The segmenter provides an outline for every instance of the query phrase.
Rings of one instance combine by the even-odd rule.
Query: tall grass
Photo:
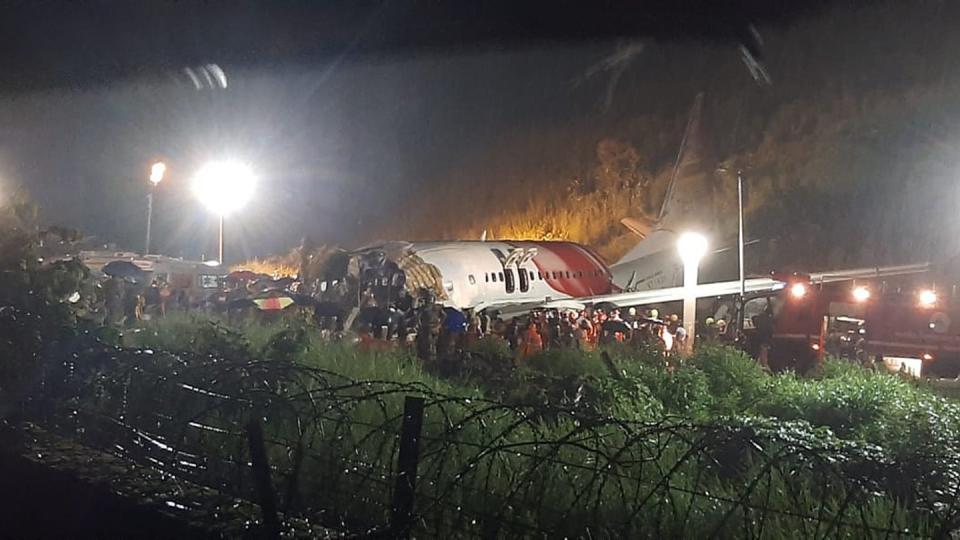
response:
[[[768,374],[742,354],[725,349],[704,349],[680,367],[669,371],[658,356],[626,349],[613,351],[613,370],[595,354],[551,350],[515,364],[509,353],[488,343],[471,351],[465,372],[438,376],[405,351],[363,352],[348,344],[325,344],[313,329],[298,323],[229,328],[221,323],[170,318],[124,337],[130,345],[174,352],[184,364],[212,362],[222,375],[199,376],[182,366],[179,378],[225,393],[248,387],[258,395],[269,389],[270,398],[264,412],[271,462],[278,473],[277,488],[291,507],[349,526],[387,521],[404,396],[427,397],[417,486],[422,536],[697,537],[706,535],[787,538],[822,536],[857,538],[892,530],[926,534],[955,516],[949,494],[956,488],[959,452],[955,443],[960,416],[957,406],[894,376],[829,364],[820,380]],[[231,417],[180,398],[166,407],[170,414],[231,430]],[[159,387],[143,384],[135,398],[157,407]],[[242,374],[219,361],[230,354],[251,364]],[[227,447],[210,439],[205,452],[223,453]],[[287,487],[293,477],[298,478],[295,497]]]

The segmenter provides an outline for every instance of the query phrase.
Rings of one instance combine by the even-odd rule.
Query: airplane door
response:
[[[520,292],[529,292],[529,275],[527,270],[523,268],[518,268]]]
[[[504,277],[505,289],[507,293],[513,293],[516,288],[515,276],[514,278],[513,270],[505,267],[504,272]]]

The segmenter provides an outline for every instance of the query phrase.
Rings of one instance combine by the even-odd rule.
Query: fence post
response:
[[[258,495],[263,521],[263,538],[280,539],[281,528],[277,513],[277,502],[271,479],[261,423],[262,411],[259,406],[254,406],[247,428],[247,435],[252,465],[252,470]]]
[[[392,506],[391,537],[396,538],[409,538],[414,519],[414,504],[415,488],[419,456],[419,443],[422,430],[424,406],[424,398],[407,396],[404,403],[404,412],[400,436],[398,463],[398,474],[396,480]]]

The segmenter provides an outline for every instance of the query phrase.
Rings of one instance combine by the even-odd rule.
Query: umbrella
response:
[[[288,296],[280,296],[276,297],[262,298],[253,300],[253,301],[261,311],[277,311],[282,310],[294,304],[294,300]]]
[[[123,278],[128,278],[134,281],[143,281],[146,277],[146,273],[132,262],[120,260],[116,260],[108,263],[101,269],[103,273],[112,277]]]
[[[630,330],[629,326],[625,322],[621,320],[607,320],[602,324],[602,328],[605,333],[613,334],[617,333],[628,334]]]
[[[294,301],[297,306],[313,306],[317,305],[317,301],[311,296],[303,294],[288,294]]]
[[[244,309],[254,307],[259,307],[256,303],[248,298],[241,298],[228,301],[227,304],[228,309]]]
[[[239,271],[235,271],[228,274],[228,279],[235,282],[244,281],[251,281],[257,278],[257,274],[251,271],[247,270],[241,270]]]

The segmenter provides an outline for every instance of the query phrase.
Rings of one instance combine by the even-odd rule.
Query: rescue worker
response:
[[[717,337],[718,341],[724,343],[728,343],[733,340],[730,339],[732,336],[728,329],[727,323],[724,319],[720,319],[717,323]]]
[[[124,311],[124,290],[123,283],[118,277],[111,277],[103,283],[103,293],[105,298],[106,318],[109,324],[118,324],[122,322]]]
[[[426,363],[431,363],[437,360],[437,343],[440,331],[441,319],[435,305],[431,294],[427,290],[421,292],[421,299],[418,317],[418,323],[416,339],[418,357]]]
[[[467,347],[476,343],[483,337],[483,333],[481,329],[482,324],[479,315],[475,315],[470,318],[464,338],[464,346]]]
[[[774,330],[772,309],[769,302],[763,312],[753,317],[754,326],[755,326],[758,345],[758,361],[764,368],[769,368],[769,351],[772,344]]]
[[[718,329],[714,317],[707,317],[705,321],[704,327],[701,332],[701,339],[706,343],[713,343],[717,341]]]
[[[577,328],[574,335],[576,344],[579,349],[585,351],[592,350],[591,335],[591,322],[586,318],[580,318],[577,323]]]
[[[532,321],[527,324],[526,330],[522,335],[522,340],[519,351],[519,355],[520,359],[525,359],[543,350],[543,341],[541,336],[537,329],[536,323]]]

